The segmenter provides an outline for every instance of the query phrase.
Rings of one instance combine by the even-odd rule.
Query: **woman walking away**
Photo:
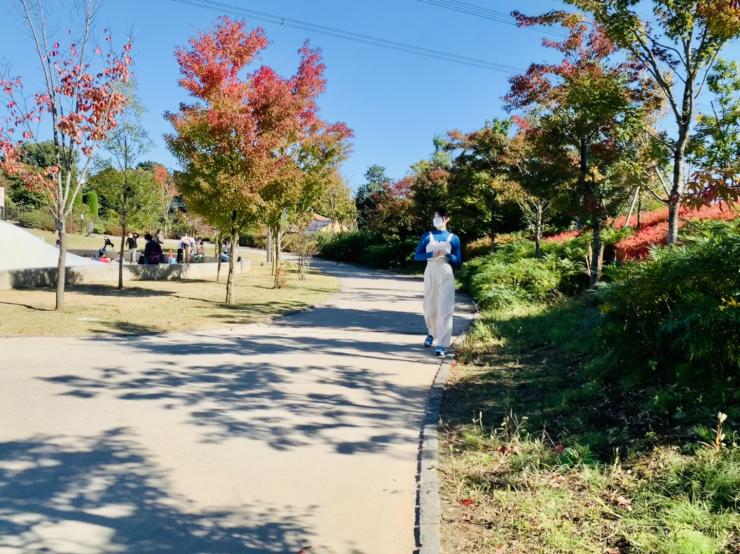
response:
[[[437,347],[435,351],[435,356],[445,356],[452,337],[455,296],[455,282],[452,267],[459,267],[462,261],[460,241],[458,237],[447,230],[449,215],[443,206],[436,210],[433,220],[434,230],[426,233],[422,236],[413,259],[427,262],[424,274],[424,315],[428,333],[423,345],[428,348],[436,340]]]

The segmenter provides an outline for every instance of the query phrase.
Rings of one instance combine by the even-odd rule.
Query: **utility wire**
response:
[[[493,62],[481,59],[423,47],[345,30],[269,13],[214,0],[170,0],[177,3],[250,17],[257,20],[303,30],[324,35],[392,50],[403,52],[458,64],[510,74],[524,72],[521,68]]]
[[[418,0],[419,2],[464,14],[496,22],[513,26],[518,26],[514,18],[508,13],[488,8],[475,4],[458,0]],[[542,26],[535,26],[533,27],[528,27],[526,29],[559,38],[565,38],[567,34]]]

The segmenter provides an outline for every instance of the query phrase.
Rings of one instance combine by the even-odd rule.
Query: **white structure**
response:
[[[47,243],[42,239],[23,229],[5,221],[0,221],[0,271],[41,268],[57,268],[59,249]],[[66,257],[66,267],[89,266],[99,266],[104,264],[67,252]]]

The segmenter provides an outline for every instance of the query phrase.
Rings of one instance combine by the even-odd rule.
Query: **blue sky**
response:
[[[433,136],[454,128],[471,130],[482,125],[485,120],[504,116],[501,99],[508,89],[508,74],[365,45],[244,17],[249,26],[263,25],[271,42],[261,60],[284,74],[294,73],[298,61],[297,50],[306,38],[323,50],[328,87],[320,102],[324,119],[345,121],[355,132],[353,153],[342,171],[353,185],[361,184],[366,167],[375,163],[385,166],[390,177],[403,177],[410,164],[431,154]],[[503,64],[524,70],[531,62],[552,59],[553,54],[539,45],[544,34],[436,7],[418,0],[223,0],[228,3],[287,17]],[[134,68],[141,100],[147,110],[143,121],[156,146],[147,157],[175,168],[176,163],[165,147],[162,135],[170,130],[162,115],[166,110],[176,110],[179,102],[188,99],[177,84],[179,73],[173,53],[176,46],[184,46],[189,37],[212,26],[219,12],[166,0],[105,0],[98,16],[99,26],[109,26],[120,43],[130,31],[134,39]],[[31,86],[39,69],[28,33],[19,17],[10,16],[4,20],[0,37],[0,58],[13,75],[22,75]],[[564,6],[556,0],[476,0],[476,4],[507,13],[516,8],[532,14]],[[65,16],[73,0],[57,0],[56,19],[60,30],[70,26]],[[740,49],[735,43],[725,55],[740,58]]]

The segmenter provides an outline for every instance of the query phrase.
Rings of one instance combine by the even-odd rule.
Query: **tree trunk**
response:
[[[680,207],[682,187],[684,154],[686,142],[686,137],[682,133],[679,139],[674,160],[674,166],[672,187],[668,202],[669,214],[669,224],[667,240],[667,245],[672,245],[676,243],[678,239],[679,213]]]
[[[280,259],[280,234],[279,227],[278,227],[268,229],[268,233],[271,239],[270,242],[270,246],[271,272],[272,276],[276,274]]]
[[[275,234],[275,252],[276,266],[279,266],[281,259],[281,251],[282,233],[278,227]]]
[[[122,230],[121,239],[120,254],[119,261],[118,290],[122,290],[123,286],[123,273],[124,251],[125,247],[126,227],[125,225],[122,225],[121,230]]]
[[[599,264],[601,249],[601,220],[599,211],[599,205],[594,188],[594,183],[588,180],[588,143],[585,137],[581,137],[580,146],[579,182],[584,193],[584,201],[587,211],[590,215],[593,235],[591,250],[590,277],[589,275],[590,288],[594,288],[598,282],[600,274],[599,270],[600,264]]]
[[[628,228],[630,225],[631,219],[640,194],[640,187],[638,186],[635,191],[635,194],[632,201],[625,221],[624,228]]]
[[[272,230],[268,225],[267,230],[267,234],[266,257],[266,263],[273,263],[273,245],[272,234]]]
[[[234,280],[237,246],[239,238],[239,232],[233,227],[230,234],[230,247],[228,267],[228,272],[226,290],[226,304],[233,304],[233,292]]]
[[[219,233],[217,236],[216,244],[216,248],[217,268],[217,275],[216,280],[218,283],[220,279],[221,265],[222,263],[221,258],[221,253],[222,235]]]
[[[594,288],[600,279],[601,259],[603,252],[603,248],[601,238],[601,220],[597,212],[592,215],[592,223],[593,231],[590,273],[590,287]]]
[[[535,254],[537,258],[540,258],[542,254],[541,247],[542,228],[543,214],[543,207],[541,202],[538,202],[536,207],[535,218]]]
[[[56,300],[55,309],[58,311],[64,311],[64,297],[66,273],[66,228],[64,218],[62,216],[61,221],[57,222],[59,239],[59,252],[57,272],[56,295]]]
[[[668,199],[669,213],[669,224],[667,242],[668,246],[676,244],[678,237],[679,215],[680,205],[683,193],[683,169],[686,147],[688,142],[690,127],[693,116],[693,78],[685,80],[681,110],[681,118],[677,121],[678,127],[678,135],[674,155],[674,162],[671,191]],[[684,62],[689,70],[693,64],[691,59],[691,50],[687,47]]]

